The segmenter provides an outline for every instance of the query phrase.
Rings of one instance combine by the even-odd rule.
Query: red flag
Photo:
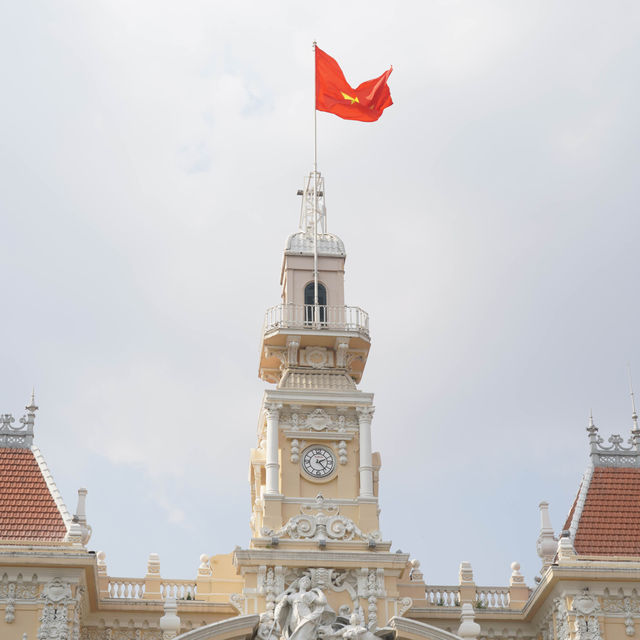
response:
[[[372,122],[379,119],[384,109],[393,104],[387,82],[388,77],[392,71],[392,67],[377,78],[364,82],[354,89],[348,84],[340,67],[334,59],[316,46],[315,50],[316,70],[316,109],[334,114],[344,119]]]

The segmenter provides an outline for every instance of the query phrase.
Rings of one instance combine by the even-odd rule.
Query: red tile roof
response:
[[[61,541],[67,532],[63,518],[44,478],[34,454],[30,449],[12,448],[0,448],[0,540],[18,540]]]
[[[640,468],[623,468],[595,467],[590,481],[584,506],[579,520],[574,542],[575,551],[581,555],[640,556]],[[565,527],[569,528],[575,507],[575,502]]]

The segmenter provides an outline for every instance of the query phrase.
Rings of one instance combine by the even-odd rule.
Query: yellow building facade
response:
[[[259,358],[259,376],[270,385],[263,395],[255,446],[250,452],[250,545],[228,554],[201,556],[197,575],[171,581],[162,576],[159,558],[151,553],[144,578],[110,577],[104,553],[87,550],[91,532],[85,509],[86,490],[80,490],[75,515],[69,513],[33,437],[37,407],[33,397],[17,427],[9,414],[0,415],[0,639],[14,640],[371,640],[462,639],[503,640],[616,640],[635,637],[640,617],[640,440],[636,414],[628,441],[613,435],[606,444],[593,423],[589,425],[590,460],[574,504],[560,535],[553,533],[546,502],[540,504],[541,528],[537,546],[542,568],[536,584],[526,585],[516,562],[508,585],[488,587],[475,584],[471,564],[462,561],[457,585],[426,585],[418,561],[401,552],[394,552],[379,525],[378,487],[381,456],[373,450],[374,396],[359,388],[371,346],[367,312],[345,303],[344,281],[346,250],[340,238],[327,231],[323,178],[313,171],[304,183],[299,229],[287,239],[280,278],[281,302],[266,312]]]

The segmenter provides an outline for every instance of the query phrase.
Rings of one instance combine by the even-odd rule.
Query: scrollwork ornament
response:
[[[246,596],[242,594],[235,593],[230,596],[229,600],[231,605],[243,616],[246,612]]]
[[[597,598],[592,595],[585,589],[584,592],[574,597],[573,601],[572,610],[576,615],[575,626],[576,636],[577,640],[602,640],[599,622],[597,614],[600,610],[600,604]]]
[[[409,597],[405,597],[398,601],[398,616],[402,616],[410,609],[413,604],[413,600]]]
[[[5,623],[10,624],[15,621],[15,600],[9,599],[7,602],[5,609]]]
[[[68,605],[72,600],[71,586],[64,582],[59,578],[54,578],[44,586],[41,597],[41,599],[45,602],[40,620],[41,623],[37,635],[38,640],[70,640],[70,634],[68,614]]]
[[[556,612],[556,640],[569,640],[570,636],[568,613],[565,602],[563,598],[558,597],[554,601]]]

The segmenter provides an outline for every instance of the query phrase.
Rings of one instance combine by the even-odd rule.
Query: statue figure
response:
[[[321,626],[328,625],[335,621],[336,615],[328,604],[325,594],[318,588],[311,588],[311,579],[306,575],[293,584],[277,598],[274,617],[281,631],[281,640],[317,640],[319,635],[318,631]]]

